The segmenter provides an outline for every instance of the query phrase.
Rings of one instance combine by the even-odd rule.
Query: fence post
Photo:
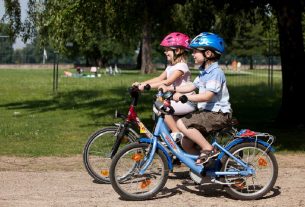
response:
[[[53,93],[57,93],[58,87],[58,66],[59,62],[58,57],[59,53],[58,51],[54,51],[54,55],[53,70]]]

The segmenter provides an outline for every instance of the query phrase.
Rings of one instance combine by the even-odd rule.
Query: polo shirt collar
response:
[[[200,69],[200,75],[202,75],[206,73],[209,73],[213,70],[217,68],[218,68],[218,62],[215,62],[213,63],[207,68],[206,69],[201,66],[200,65],[199,71]]]

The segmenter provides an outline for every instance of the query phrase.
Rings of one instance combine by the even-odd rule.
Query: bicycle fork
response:
[[[121,123],[119,127],[118,130],[115,135],[117,135],[116,138],[115,144],[113,146],[111,150],[110,156],[111,160],[117,152],[123,138],[127,130],[128,126],[128,124],[126,123],[122,124]]]
[[[149,151],[149,155],[146,160],[145,162],[139,171],[139,174],[142,175],[143,175],[149,166],[151,164],[155,154],[157,147],[157,138],[154,138],[152,144],[151,146],[150,144],[150,149],[147,151]]]

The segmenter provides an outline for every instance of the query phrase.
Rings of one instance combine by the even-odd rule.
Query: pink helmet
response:
[[[189,45],[190,41],[190,37],[182,33],[178,32],[172,32],[165,37],[160,44],[160,45],[164,47],[179,48],[190,49]]]

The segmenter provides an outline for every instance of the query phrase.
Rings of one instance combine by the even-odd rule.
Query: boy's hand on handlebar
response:
[[[179,101],[179,99],[183,94],[176,92],[173,96],[173,100],[177,102]]]

